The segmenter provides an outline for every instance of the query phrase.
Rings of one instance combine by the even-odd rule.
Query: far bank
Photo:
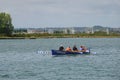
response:
[[[99,34],[14,34],[10,36],[6,36],[4,35],[0,36],[0,39],[33,39],[46,38],[120,38],[120,35],[118,34],[105,35]]]

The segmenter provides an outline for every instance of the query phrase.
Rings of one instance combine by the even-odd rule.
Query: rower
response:
[[[64,51],[64,48],[61,44],[59,48],[60,51]]]
[[[83,52],[88,52],[87,48],[84,46],[80,46],[80,51]]]
[[[78,52],[78,50],[75,44],[73,47],[73,51]]]
[[[72,51],[70,47],[71,46],[67,47],[65,51]]]

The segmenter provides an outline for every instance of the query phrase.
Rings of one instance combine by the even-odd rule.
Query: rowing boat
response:
[[[70,51],[72,52],[68,51],[64,51],[56,50],[50,50],[52,51],[52,55],[71,55],[84,54],[90,54],[90,52],[76,52]]]

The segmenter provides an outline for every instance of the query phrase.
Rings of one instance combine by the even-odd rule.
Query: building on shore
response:
[[[14,33],[16,34],[17,33],[26,33],[30,34],[35,33],[47,33],[52,34],[56,33],[65,34],[76,34],[83,33],[94,34],[96,32],[106,32],[106,34],[115,33],[120,34],[120,28],[114,28],[106,27],[98,26],[94,26],[92,27],[54,27],[50,28],[52,27],[44,28],[18,28],[14,29]]]
[[[28,28],[27,31],[28,34],[37,33],[45,33],[44,29],[40,28],[37,29],[33,28]]]
[[[109,29],[107,27],[106,32],[108,36],[109,34]]]

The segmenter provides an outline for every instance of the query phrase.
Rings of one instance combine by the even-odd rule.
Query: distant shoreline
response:
[[[74,36],[76,37],[72,36],[73,37],[69,36],[61,36],[63,37],[59,36],[46,36],[44,37],[0,37],[0,39],[38,39],[47,38],[45,39],[50,38],[120,38],[120,36],[80,36],[78,37]]]

